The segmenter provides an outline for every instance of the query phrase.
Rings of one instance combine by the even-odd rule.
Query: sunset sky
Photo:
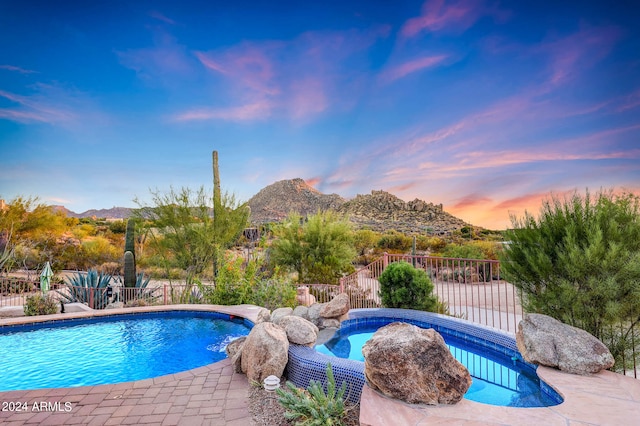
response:
[[[218,150],[223,188],[245,201],[267,185],[281,179],[302,178],[318,190],[347,198],[384,189],[407,201],[416,198],[443,205],[445,210],[472,224],[500,230],[510,226],[509,215],[537,212],[543,197],[578,190],[623,189],[640,193],[640,4],[636,1],[496,1],[490,0],[364,1],[49,1],[0,1],[0,197],[8,201],[19,195],[39,197],[40,202],[63,205],[76,212],[116,206],[135,207],[132,199],[150,200],[150,189],[212,187],[211,151]]]

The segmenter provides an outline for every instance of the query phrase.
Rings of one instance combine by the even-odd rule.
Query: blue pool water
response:
[[[453,356],[468,369],[473,379],[472,384],[464,397],[469,400],[494,405],[520,407],[539,407],[556,405],[559,403],[542,390],[539,379],[533,370],[519,361],[498,353],[493,353],[485,348],[479,348],[461,339],[441,333]],[[374,333],[381,325],[365,325],[346,331],[338,330],[331,340],[322,345],[315,346],[317,351],[324,354],[357,361],[365,361],[361,350],[364,343],[371,338]]]
[[[209,364],[226,358],[225,347],[231,340],[248,334],[250,329],[243,321],[229,320],[229,316],[211,312],[174,312],[128,315],[117,315],[88,320],[75,320],[53,323],[6,327],[0,328],[0,391],[85,386],[89,385],[108,384],[145,379],[187,370]]]

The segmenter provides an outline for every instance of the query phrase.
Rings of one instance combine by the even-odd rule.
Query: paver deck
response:
[[[138,381],[107,385],[67,388],[0,392],[0,423],[4,426],[33,425],[124,425],[128,424],[171,425],[185,425],[244,426],[253,424],[248,408],[248,392],[249,386],[246,376],[235,373],[230,360],[226,359],[216,363],[179,373]],[[212,310],[245,317],[255,322],[257,308],[249,306],[226,307],[213,305],[175,305],[158,307],[134,308],[135,312],[167,310]],[[21,324],[36,321],[87,317],[126,313],[132,309],[114,309],[116,310],[23,318],[0,319],[0,325]]]

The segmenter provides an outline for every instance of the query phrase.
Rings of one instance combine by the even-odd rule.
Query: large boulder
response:
[[[284,329],[290,343],[301,345],[312,346],[314,345],[317,339],[319,330],[317,326],[304,318],[292,315],[288,315],[280,318],[276,322],[276,324]]]
[[[299,305],[294,308],[292,315],[298,316],[308,320],[309,318],[308,311],[308,307],[306,306]]]
[[[284,307],[282,308],[278,308],[274,310],[271,314],[271,321],[276,323],[278,319],[285,316],[290,315],[293,313],[293,309],[289,307]]]
[[[517,346],[523,357],[528,362],[557,368],[568,373],[583,375],[593,374],[612,367],[615,361],[607,347],[598,339],[584,330],[565,324],[551,317],[540,314],[527,314],[519,324],[516,339]]]
[[[234,367],[234,371],[238,373],[242,373],[241,362],[242,348],[246,339],[246,336],[242,336],[232,341],[226,346],[225,351],[229,359],[231,360]]]
[[[270,322],[271,320],[271,314],[269,310],[265,308],[260,308],[260,309],[257,314],[255,324],[257,324],[263,322]]]
[[[317,326],[321,326],[321,323],[322,319],[320,313],[323,308],[326,304],[327,303],[315,303],[309,307],[307,311],[309,321],[313,323]]]
[[[365,377],[370,387],[389,397],[399,399],[408,403],[443,404],[455,404],[461,400],[471,384],[472,380],[468,370],[453,357],[440,334],[432,329],[424,329],[405,323],[395,322],[377,330],[371,339],[365,343],[362,350],[365,360]]]
[[[255,381],[262,383],[264,379],[270,375],[281,377],[288,361],[288,355],[289,343],[286,333],[282,328],[271,322],[262,322],[254,326],[242,346],[241,365],[242,372],[245,373],[249,381]]]
[[[330,302],[326,303],[322,308],[320,312],[320,316],[324,318],[336,318],[341,317],[348,313],[350,308],[350,302],[348,294],[342,293],[333,298]]]

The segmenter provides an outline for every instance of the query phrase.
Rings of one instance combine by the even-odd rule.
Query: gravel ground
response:
[[[277,393],[265,391],[261,386],[250,386],[249,393],[249,410],[256,425],[261,426],[290,426],[295,425],[295,422],[285,419],[284,415],[285,409],[277,402]],[[359,405],[349,405],[347,415],[343,424],[345,426],[355,426],[359,425]],[[285,383],[284,378],[281,383]]]

